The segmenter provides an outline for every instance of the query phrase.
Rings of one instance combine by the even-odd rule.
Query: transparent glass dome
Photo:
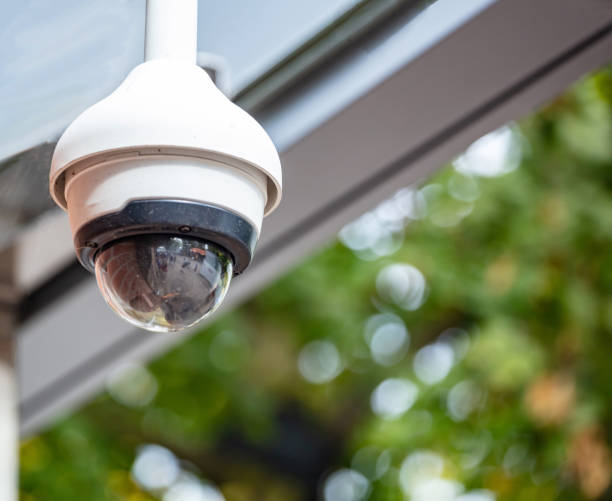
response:
[[[98,285],[106,301],[122,318],[143,329],[160,332],[179,331],[197,323],[211,313],[221,304],[228,289],[233,272],[232,258],[225,250],[213,244],[191,238],[166,235],[140,235],[121,240],[100,252],[95,261],[95,272]]]

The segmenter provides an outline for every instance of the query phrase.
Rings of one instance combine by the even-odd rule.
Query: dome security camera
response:
[[[111,95],[84,111],[68,128],[59,140],[54,153],[50,173],[50,192],[56,203],[68,212],[78,259],[85,268],[95,272],[98,285],[106,301],[120,316],[139,327],[153,331],[179,331],[195,324],[215,310],[223,300],[233,275],[242,273],[250,263],[261,230],[262,218],[276,208],[281,198],[281,167],[277,152],[270,138],[256,121],[226,98],[214,85],[205,71],[196,65],[197,0],[148,0],[147,11],[145,62],[135,68]]]

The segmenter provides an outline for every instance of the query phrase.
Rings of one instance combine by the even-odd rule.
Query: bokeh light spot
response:
[[[445,379],[453,366],[454,360],[454,351],[448,344],[439,342],[428,345],[420,349],[415,356],[413,364],[415,373],[419,380],[426,384],[433,385]]]
[[[341,469],[331,474],[326,480],[324,486],[324,501],[360,501],[366,499],[370,489],[370,484],[366,477],[356,471],[349,469]]]
[[[425,300],[427,290],[427,286],[425,278],[421,272],[416,268],[408,264],[397,263],[388,266],[382,269],[379,273],[376,280],[376,287],[379,294],[386,301],[391,302],[404,309],[409,311],[413,311],[419,308]]]
[[[467,150],[453,162],[454,169],[463,174],[485,177],[496,177],[509,173],[517,168],[522,158],[522,142],[521,137],[516,128],[509,126],[504,126],[476,140]]]
[[[177,459],[171,451],[163,447],[156,445],[145,445],[139,451],[131,470],[132,476],[138,485],[148,490],[155,490],[164,489],[170,487],[178,477],[180,470]]]
[[[372,410],[376,415],[384,419],[390,420],[399,418],[414,405],[418,395],[418,389],[415,384],[406,379],[390,378],[384,381],[377,386],[372,393],[370,401]]]
[[[385,366],[390,366],[399,362],[405,355],[408,349],[410,340],[408,332],[403,322],[393,320],[379,325],[370,337],[369,345],[372,358],[377,364]]]
[[[224,497],[219,490],[209,485],[203,484],[195,480],[188,479],[177,482],[170,487],[163,496],[163,501],[225,501]]]
[[[482,399],[482,392],[476,384],[470,381],[461,381],[454,386],[449,392],[447,396],[447,407],[450,417],[455,421],[464,421],[478,406]]]
[[[310,383],[321,384],[331,381],[341,373],[342,369],[342,363],[339,352],[336,347],[332,342],[325,340],[317,340],[309,343],[303,347],[298,356],[298,367],[302,377]]]
[[[158,384],[156,379],[147,368],[139,364],[130,363],[122,365],[113,370],[107,380],[106,385],[107,390],[114,400],[123,405],[130,407],[142,407],[150,403],[156,395],[158,390]]]

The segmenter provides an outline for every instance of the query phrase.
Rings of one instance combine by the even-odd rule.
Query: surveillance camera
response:
[[[250,263],[261,230],[262,218],[278,205],[281,194],[281,168],[277,152],[270,138],[256,121],[226,98],[214,85],[205,71],[189,61],[169,58],[153,58],[136,67],[114,93],[85,111],[68,127],[56,146],[50,172],[50,192],[57,204],[68,212],[78,259],[85,268],[95,272],[97,282],[106,301],[120,316],[139,327],[154,331],[176,331],[192,326],[215,310],[223,300],[233,275],[242,273]]]

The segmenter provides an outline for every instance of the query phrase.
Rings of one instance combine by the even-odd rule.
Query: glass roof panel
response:
[[[224,56],[230,69],[233,89],[237,90],[245,86],[299,47],[355,5],[365,0],[311,0],[307,1],[267,0],[263,2],[256,2],[245,0],[233,0],[221,2],[210,1],[200,2],[199,17],[199,49]]]
[[[0,11],[0,135],[0,160],[48,140],[53,140],[70,121],[85,108],[113,90],[133,66],[142,61],[145,9],[145,0],[112,0],[89,2],[74,0],[4,2]],[[283,58],[356,4],[359,0],[312,0],[305,2],[270,0],[263,2],[233,0],[225,2],[201,1],[199,13],[199,50],[211,52],[225,58],[234,90],[245,85]]]
[[[102,2],[83,2],[76,0],[56,0],[52,2],[37,0],[3,3],[1,20],[0,67],[0,158],[4,158],[53,138],[83,109],[111,91],[134,64],[142,58],[144,18],[143,2],[113,0]]]

